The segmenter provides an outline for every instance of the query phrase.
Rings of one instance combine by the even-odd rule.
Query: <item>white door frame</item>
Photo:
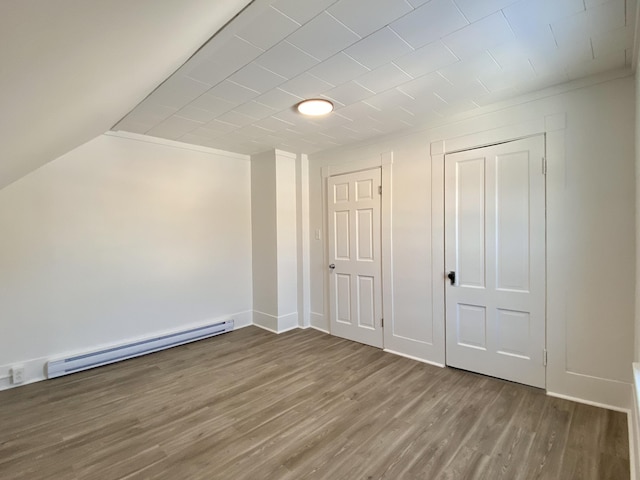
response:
[[[430,147],[433,176],[432,192],[433,212],[438,214],[438,218],[433,220],[433,255],[435,296],[433,301],[439,304],[433,308],[441,314],[437,320],[442,326],[439,340],[445,345],[445,266],[444,243],[445,234],[444,225],[444,165],[445,155],[464,150],[468,150],[539,135],[545,135],[545,155],[548,165],[552,164],[558,168],[554,170],[554,183],[564,183],[566,113],[551,114],[531,121],[439,140],[431,142]],[[548,385],[553,372],[551,365],[564,365],[564,358],[566,333],[562,325],[549,322],[551,307],[555,311],[562,308],[563,299],[559,292],[548,291],[545,286],[546,345],[548,356],[546,381]],[[554,273],[553,258],[559,253],[548,247],[546,251],[546,277]],[[546,235],[556,225],[550,225],[548,213],[545,228]],[[563,203],[554,197],[553,203],[562,207]],[[446,354],[443,350],[442,364],[446,362]],[[549,189],[547,185],[547,206],[549,202]]]
[[[328,261],[329,255],[327,197],[328,199],[328,178],[334,176],[377,168],[381,169],[382,198],[381,203],[381,249],[382,307],[384,326],[392,324],[393,300],[393,272],[391,235],[392,175],[393,152],[386,152],[377,157],[347,163],[322,167],[322,209],[324,236],[323,257],[324,311],[330,316],[329,275]],[[383,345],[386,344],[387,329],[383,327]],[[330,318],[327,318],[326,324],[330,328]]]

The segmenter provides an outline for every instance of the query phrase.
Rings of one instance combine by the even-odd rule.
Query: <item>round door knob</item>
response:
[[[329,267],[331,269],[335,269],[336,265],[335,267],[335,264],[330,264]]]

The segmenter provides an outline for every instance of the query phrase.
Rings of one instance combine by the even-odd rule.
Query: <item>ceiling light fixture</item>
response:
[[[301,102],[297,105],[297,109],[299,113],[309,116],[320,116],[325,115],[333,111],[334,107],[333,103],[327,100],[323,99],[309,99]]]

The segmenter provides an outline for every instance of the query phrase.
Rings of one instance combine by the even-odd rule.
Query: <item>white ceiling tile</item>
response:
[[[330,90],[324,93],[326,96],[339,102],[345,105],[351,104],[372,96],[373,96],[375,92],[373,92],[362,86],[352,81],[341,85]]]
[[[203,125],[199,128],[190,133],[197,135],[203,135],[216,136],[225,135],[232,131],[236,130],[238,126],[223,122],[216,119]]]
[[[326,94],[322,94],[318,96],[318,98],[323,99],[325,99],[333,103],[334,107],[334,109],[342,108],[346,106],[345,104],[333,98],[328,97]]]
[[[454,0],[466,18],[471,22],[473,22],[497,12],[511,4],[515,3],[520,0]]]
[[[616,52],[611,52],[593,60],[571,64],[567,66],[567,74],[571,80],[593,75],[607,71],[625,67],[626,60],[624,50]]]
[[[271,71],[287,78],[292,78],[301,73],[316,65],[319,61],[307,53],[301,50],[287,41],[283,41],[270,49],[256,59],[256,63]]]
[[[551,50],[533,52],[530,56],[530,60],[537,74],[542,76],[551,75],[558,72],[563,72],[567,65],[580,62],[587,62],[593,58],[591,44],[588,39],[584,39],[568,46]]]
[[[228,80],[225,80],[211,89],[208,93],[209,94],[227,101],[237,104],[243,103],[250,100],[259,95],[259,92],[252,90]]]
[[[289,127],[293,126],[293,123],[281,120],[272,116],[256,122],[253,124],[262,127],[271,131],[276,132],[282,131]]]
[[[237,104],[235,103],[206,93],[193,101],[189,105],[196,108],[206,110],[212,113],[214,117],[230,110]]]
[[[362,37],[366,36],[379,29],[387,25],[394,20],[413,10],[412,6],[403,0],[340,0],[327,10],[329,13],[356,33]]]
[[[336,115],[342,116],[348,119],[353,120],[369,116],[379,111],[379,110],[368,104],[363,101],[361,101],[342,108],[335,111]]]
[[[243,86],[258,92],[263,93],[277,86],[286,81],[286,78],[270,71],[255,63],[250,63],[229,77],[230,80]]]
[[[298,97],[305,98],[315,97],[331,89],[334,86],[308,73],[304,73],[281,85],[279,88],[284,91]]]
[[[210,85],[204,83],[181,75],[175,75],[168,79],[161,85],[149,96],[148,100],[152,103],[178,109],[192,101],[210,89]]]
[[[469,100],[462,100],[455,103],[447,104],[436,112],[445,117],[453,116],[464,112],[468,112],[478,108],[477,104]]]
[[[498,72],[494,73],[483,73],[478,75],[478,80],[491,92],[495,92],[507,89],[515,88],[519,84],[532,78],[536,75],[531,64],[527,61],[522,61],[515,64],[511,64],[502,69]]]
[[[458,59],[442,42],[438,41],[427,45],[394,60],[394,63],[399,66],[402,70],[415,77],[430,73],[450,64],[457,62]]]
[[[199,122],[205,123],[210,121],[220,114],[216,113],[203,109],[195,107],[191,105],[187,105],[177,112],[178,116]]]
[[[369,90],[375,93],[379,93],[402,84],[412,79],[413,78],[393,64],[387,64],[363,75],[357,78],[355,82]]]
[[[231,37],[224,45],[220,45],[217,49],[210,53],[205,57],[199,57],[192,63],[188,62],[185,66],[185,73],[190,77],[212,85],[217,84],[242,67],[253,60],[264,51],[238,37]]]
[[[288,108],[278,113],[272,117],[291,124],[285,130],[300,132],[304,131],[309,132],[313,131],[319,125],[316,122],[316,118],[304,116],[292,108]]]
[[[322,12],[336,2],[336,0],[314,0],[310,1],[292,0],[276,0],[272,6],[297,22],[303,24],[307,22]]]
[[[444,86],[451,85],[448,81],[437,73],[431,73],[410,81],[397,89],[415,99],[421,99],[433,93],[436,89],[440,89]]]
[[[587,9],[599,6],[608,2],[613,1],[618,1],[616,0],[585,0],[585,5]]]
[[[529,57],[538,52],[555,51],[557,47],[549,30],[549,38],[550,42],[546,42],[546,38],[544,43],[531,43],[519,40],[514,42],[510,42],[491,48],[489,52],[499,65],[503,67],[509,64],[516,64],[524,61],[528,61]]]
[[[480,106],[484,106],[489,105],[493,103],[499,102],[518,95],[519,93],[518,91],[512,88],[508,88],[492,92],[491,92],[483,96],[474,99],[474,102]]]
[[[451,84],[459,84],[482,75],[500,74],[501,68],[489,54],[484,53],[473,58],[470,58],[442,68],[438,72],[446,78]]]
[[[172,116],[154,127],[148,131],[148,135],[175,140],[183,135],[192,131],[203,125],[203,123],[176,116]]]
[[[371,127],[380,129],[389,119],[403,122],[407,124],[412,125],[416,123],[416,116],[412,112],[405,108],[398,106],[391,106],[383,112],[374,113],[372,118],[377,124],[373,125],[369,123],[370,128]]]
[[[467,25],[467,21],[454,4],[452,0],[433,0],[421,6],[412,12],[397,20],[390,25],[392,29],[396,32],[414,48],[418,48],[441,38]]]
[[[392,61],[396,58],[412,51],[411,47],[394,33],[390,28],[386,27],[361,40],[344,51],[357,61],[370,69],[374,69]]]
[[[623,28],[595,34],[591,37],[594,56],[597,58],[605,54],[616,51],[633,48],[634,30],[631,26]]]
[[[158,105],[151,102],[144,102],[144,103],[134,109],[134,111],[126,118],[129,118],[136,123],[145,124],[152,126],[156,125],[177,112],[177,108]]]
[[[340,23],[329,14],[324,12],[313,19],[288,37],[287,40],[291,43],[319,60],[324,60],[344,49],[358,40],[359,36],[354,33]]]
[[[409,3],[415,8],[416,8],[432,0],[408,0]]]
[[[445,84],[434,90],[434,93],[451,105],[457,105],[458,102],[464,102],[486,95],[489,91],[478,79],[469,79],[468,81],[453,85],[449,85]]]
[[[394,106],[400,106],[407,107],[415,103],[414,99],[398,89],[392,89],[366,99],[363,102],[371,106],[375,109],[383,112]]]
[[[340,52],[310,69],[309,73],[333,85],[339,85],[359,76],[369,70],[369,69],[344,53]]]
[[[596,34],[624,28],[625,24],[625,8],[624,1],[619,1],[615,0],[593,7],[588,10],[555,22],[550,26],[553,32],[557,42],[558,46],[563,47],[571,44],[578,38],[587,38]]]
[[[316,123],[322,128],[327,128],[333,126],[340,126],[353,123],[351,119],[333,113],[323,117],[319,119]]]
[[[498,12],[468,25],[453,33],[448,35],[442,39],[442,43],[446,45],[458,58],[462,59],[470,57],[495,46],[514,40],[514,35],[509,25],[501,12]]]
[[[527,80],[521,83],[516,87],[514,88],[519,95],[538,90],[569,81],[568,75],[564,72],[558,72],[548,75],[538,75]],[[477,98],[476,102],[480,102]]]
[[[269,49],[298,28],[300,24],[272,7],[269,7],[264,11],[246,27],[237,34],[240,37],[254,45],[265,50]]]
[[[521,0],[503,9],[505,15],[512,27],[522,30],[535,29],[552,23],[580,12],[584,11],[584,5],[583,0]]]
[[[241,127],[250,124],[254,122],[259,119],[234,111],[230,111],[217,117],[217,120],[234,125]]]
[[[255,101],[279,111],[285,108],[292,107],[304,99],[277,88],[258,96]]]
[[[262,104],[255,101],[251,101],[246,103],[235,108],[234,111],[240,113],[253,117],[257,119],[262,119],[272,115],[277,112],[277,110]]]

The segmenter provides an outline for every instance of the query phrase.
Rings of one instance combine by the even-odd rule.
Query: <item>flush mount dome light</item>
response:
[[[297,105],[297,109],[301,114],[311,116],[320,116],[325,115],[333,111],[334,105],[330,101],[323,99],[308,99],[310,100],[305,100]]]

